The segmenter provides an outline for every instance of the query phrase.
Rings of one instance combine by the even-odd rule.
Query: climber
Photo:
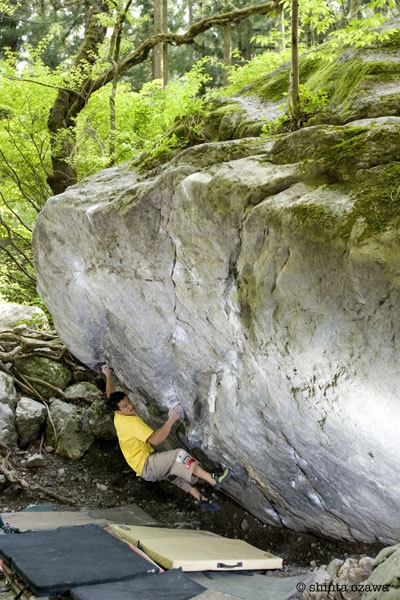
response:
[[[114,423],[122,453],[130,467],[143,479],[147,481],[161,481],[173,476],[172,483],[193,496],[201,509],[215,512],[221,509],[219,504],[206,497],[193,485],[200,479],[209,484],[214,490],[218,490],[232,476],[229,467],[220,474],[211,474],[204,470],[196,459],[191,456],[183,449],[178,449],[170,451],[155,452],[153,446],[157,447],[167,438],[175,422],[179,419],[180,408],[179,404],[169,410],[167,422],[155,431],[150,427],[137,415],[135,406],[125,393],[116,390],[109,366],[105,363],[101,368],[106,380],[107,407],[114,413]]]

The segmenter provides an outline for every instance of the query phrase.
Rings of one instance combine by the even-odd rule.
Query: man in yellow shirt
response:
[[[210,474],[202,468],[198,461],[182,449],[160,452],[155,452],[154,447],[160,445],[168,436],[174,424],[179,418],[180,409],[178,405],[170,409],[168,413],[168,418],[164,425],[155,431],[144,422],[136,413],[136,409],[132,401],[122,392],[116,390],[108,365],[102,365],[102,371],[106,378],[107,407],[114,412],[114,422],[121,450],[128,464],[139,476],[147,481],[157,481],[173,477],[172,482],[195,498],[199,504],[200,508],[211,511],[216,511],[220,509],[219,504],[203,496],[194,485],[200,478],[215,489],[219,489],[229,478],[231,474],[230,469],[226,469],[220,474]]]

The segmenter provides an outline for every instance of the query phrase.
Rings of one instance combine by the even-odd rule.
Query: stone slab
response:
[[[201,573],[188,573],[191,579],[204,586],[213,594],[221,594],[221,597],[217,596],[204,597],[203,593],[195,600],[222,600],[222,598],[230,597],[239,598],[242,600],[288,600],[294,596],[297,592],[296,585],[301,582],[305,582],[308,576],[304,575],[285,577],[276,577],[259,573],[246,573],[208,572],[207,574]]]

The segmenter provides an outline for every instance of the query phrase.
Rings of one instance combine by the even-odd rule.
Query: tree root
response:
[[[22,324],[12,329],[0,331],[0,370],[10,375],[13,379],[15,386],[28,395],[46,404],[46,398],[38,391],[37,386],[43,386],[52,391],[54,395],[75,404],[91,404],[92,401],[80,396],[67,396],[62,390],[39,378],[24,374],[16,368],[15,363],[17,359],[38,356],[47,358],[63,365],[73,372],[83,372],[87,369],[74,358],[60,340],[56,331],[52,330],[41,331],[29,328]],[[11,362],[11,366],[6,365]]]

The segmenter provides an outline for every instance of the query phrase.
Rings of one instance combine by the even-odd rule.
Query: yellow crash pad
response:
[[[138,526],[118,525],[114,524],[110,526],[118,536],[141,549],[158,564],[167,569],[180,568],[187,572],[201,571],[246,570],[257,570],[278,569],[282,568],[282,559],[255,547],[242,540],[225,538],[216,534],[202,530],[174,529]]]

